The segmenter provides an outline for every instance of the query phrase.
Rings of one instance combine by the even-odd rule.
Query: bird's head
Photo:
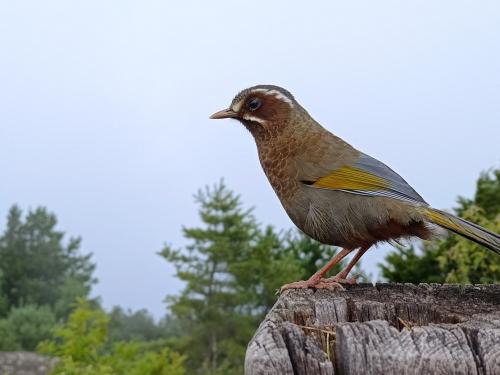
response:
[[[295,100],[292,94],[286,90],[280,87],[271,85],[258,85],[243,90],[234,97],[229,108],[219,111],[210,116],[211,119],[233,118],[238,120],[244,124],[252,133],[259,132],[274,132],[278,131],[282,128],[286,127],[293,113],[301,107]]]

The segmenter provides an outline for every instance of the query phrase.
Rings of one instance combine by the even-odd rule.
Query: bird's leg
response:
[[[328,285],[323,285],[324,277],[330,269],[341,261],[346,256],[353,250],[351,249],[344,248],[337,254],[326,264],[319,270],[307,280],[295,282],[283,285],[280,289],[280,293],[287,289],[315,288],[332,288],[337,287],[341,284],[336,285],[332,285],[332,282]]]
[[[327,279],[322,282],[325,283],[341,283],[354,284],[357,282],[355,277],[348,279],[346,278],[352,269],[368,249],[370,247],[361,247],[345,268],[338,273],[337,275]]]

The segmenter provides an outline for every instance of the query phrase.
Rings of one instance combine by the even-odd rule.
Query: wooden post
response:
[[[382,374],[473,374],[500,375],[500,284],[490,285],[388,284],[360,284],[345,287],[345,291],[309,290],[288,290],[283,293],[256,332],[247,349],[245,364],[245,375],[304,374],[337,375]]]

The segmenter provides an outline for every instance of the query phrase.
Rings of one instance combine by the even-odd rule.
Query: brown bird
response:
[[[422,197],[399,175],[383,163],[359,151],[318,124],[287,90],[273,85],[259,85],[244,90],[237,94],[228,108],[213,114],[212,119],[234,118],[240,121],[254,137],[262,167],[285,210],[296,226],[309,236],[324,244],[339,246],[344,248],[309,279],[285,285],[282,289],[295,288],[326,288],[338,286],[338,282],[355,282],[347,279],[348,274],[364,253],[376,243],[414,237],[430,240],[440,233],[439,227],[448,229],[482,245],[500,254],[500,236],[472,223],[445,212],[430,207]],[[356,254],[344,269],[334,277],[325,279],[327,272],[355,249]]]

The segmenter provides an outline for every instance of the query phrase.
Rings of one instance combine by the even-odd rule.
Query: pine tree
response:
[[[209,374],[229,374],[242,373],[246,346],[265,314],[275,303],[279,287],[286,283],[308,278],[335,253],[335,249],[320,244],[297,232],[278,233],[270,226],[263,228],[256,222],[251,209],[244,209],[239,197],[231,191],[222,183],[198,192],[195,198],[200,207],[200,215],[203,225],[196,228],[184,228],[184,235],[190,244],[183,250],[175,250],[167,245],[161,253],[164,258],[175,265],[177,277],[186,283],[181,295],[168,297],[169,306],[175,320],[178,324],[181,332],[177,350],[187,355],[187,365],[190,373]],[[333,272],[341,270],[339,265]]]
[[[204,228],[184,228],[184,236],[191,241],[185,251],[175,250],[167,245],[160,254],[177,268],[177,277],[186,283],[185,287],[180,296],[168,298],[172,313],[177,316],[184,332],[183,339],[183,351],[189,353],[188,367],[202,374],[222,372],[224,368],[234,368],[242,364],[242,356],[250,331],[251,316],[245,313],[246,308],[242,303],[242,296],[238,294],[235,275],[231,273],[230,267],[241,252],[248,252],[253,245],[259,229],[250,211],[242,208],[238,196],[227,189],[222,182],[216,186],[198,192],[195,198],[200,207],[200,215]]]
[[[82,255],[79,251],[81,242],[80,238],[71,238],[64,244],[64,232],[56,230],[57,222],[56,217],[44,208],[39,208],[29,211],[24,220],[21,209],[14,205],[9,211],[6,229],[0,239],[0,268],[2,280],[0,285],[4,304],[4,314],[10,309],[26,305],[49,306],[58,317],[64,317],[69,313],[71,305],[77,297],[83,297],[87,296],[94,281],[93,274],[95,266],[90,259],[92,254]]]
[[[55,216],[42,207],[29,212],[24,219],[18,206],[13,206],[9,211],[6,228],[0,239],[0,350],[33,350],[40,341],[49,338],[57,321],[63,320],[67,317],[76,298],[88,296],[91,287],[95,280],[92,276],[95,266],[90,259],[91,255],[79,254],[80,238],[74,238],[64,241],[64,232],[56,230],[57,221]]]

